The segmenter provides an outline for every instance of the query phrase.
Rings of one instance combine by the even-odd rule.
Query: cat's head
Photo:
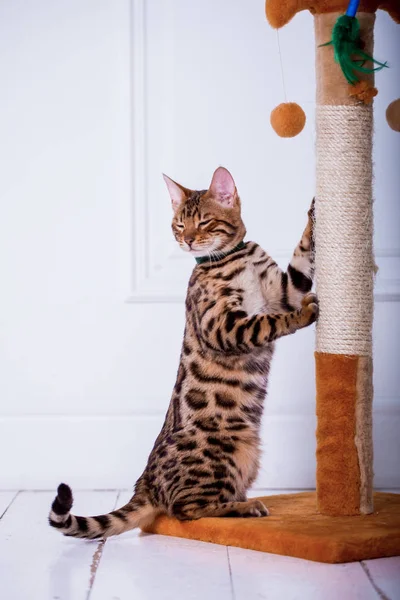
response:
[[[212,259],[213,252],[225,252],[231,250],[244,238],[246,230],[241,217],[241,210],[240,201],[233,178],[227,169],[219,167],[214,173],[208,190],[194,191],[186,188],[164,175],[171,199],[174,213],[172,223],[173,233],[181,248],[196,257],[203,256],[209,254]]]

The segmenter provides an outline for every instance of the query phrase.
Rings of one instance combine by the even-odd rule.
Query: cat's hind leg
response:
[[[260,517],[265,517],[269,515],[269,511],[260,500],[254,499],[250,499],[242,502],[235,502],[235,501],[223,503],[213,502],[201,507],[195,502],[191,502],[181,506],[176,502],[173,507],[173,515],[180,520],[193,520],[205,517],[235,517],[239,518]]]

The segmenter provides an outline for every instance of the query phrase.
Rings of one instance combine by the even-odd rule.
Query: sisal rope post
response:
[[[319,106],[316,112],[317,150],[316,219],[316,279],[322,316],[317,325],[316,351],[334,354],[372,356],[373,286],[374,280],[372,188],[372,106]]]

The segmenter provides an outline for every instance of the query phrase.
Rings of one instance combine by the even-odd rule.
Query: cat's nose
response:
[[[191,247],[191,246],[194,241],[194,237],[190,236],[184,236],[184,240],[189,247]]]

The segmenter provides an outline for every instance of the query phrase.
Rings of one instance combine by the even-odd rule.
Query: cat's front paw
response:
[[[302,314],[305,319],[307,324],[311,324],[317,320],[319,313],[319,305],[317,296],[313,293],[309,293],[303,297],[302,302]]]
[[[315,198],[313,198],[310,208],[308,211],[308,220],[306,228],[304,232],[303,238],[301,243],[303,247],[307,250],[314,250],[314,237],[315,215]]]
[[[260,500],[255,499],[250,501],[249,500],[246,511],[243,516],[248,517],[265,517],[269,515],[269,511],[265,506]]]
[[[311,222],[314,222],[315,218],[315,197],[314,197],[311,204],[310,208],[308,211],[308,216]]]

